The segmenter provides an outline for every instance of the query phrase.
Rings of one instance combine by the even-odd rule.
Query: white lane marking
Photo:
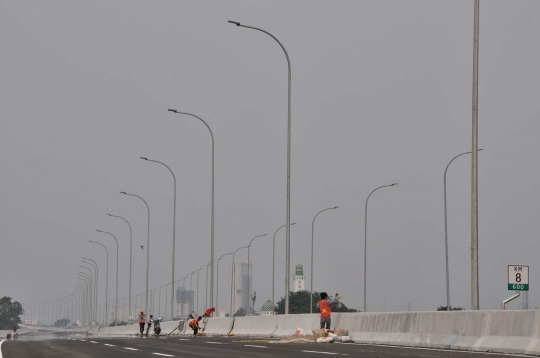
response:
[[[311,353],[325,354],[336,355],[340,353],[330,352],[326,352],[314,351],[302,350],[302,352]]]
[[[83,341],[83,342],[87,340],[80,339],[82,340],[79,341]]]
[[[1,349],[2,343],[6,340],[1,340],[0,343],[0,358],[4,357],[2,355]]]
[[[93,343],[97,343],[99,342],[91,341],[89,342]]]
[[[266,346],[250,345],[245,345],[243,346],[248,347],[263,348],[269,348]]]
[[[494,352],[476,351],[470,351],[451,349],[428,348],[426,347],[418,347],[398,346],[385,344],[375,345],[367,343],[346,343],[348,344],[362,346],[386,347],[395,348],[411,349],[412,350],[416,349],[421,350],[427,350],[444,352],[461,353],[477,354],[492,355],[503,355],[511,357],[529,357],[531,356],[517,354],[503,353]]]
[[[190,341],[190,339],[178,339],[181,341]]]
[[[227,343],[219,342],[208,341],[205,343],[212,344],[225,344]]]
[[[124,349],[132,350],[137,351],[138,349],[128,347],[124,347]]]
[[[158,353],[153,353],[151,354],[157,355],[170,357],[174,357],[173,355]]]
[[[110,344],[105,344],[103,345],[114,347],[114,345]]]

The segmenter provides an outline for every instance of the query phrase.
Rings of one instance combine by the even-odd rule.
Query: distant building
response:
[[[296,264],[296,269],[293,280],[294,282],[293,292],[296,292],[305,290],[305,277],[303,271],[303,265],[299,264],[297,266]]]
[[[232,310],[231,315],[233,315],[241,308],[247,310],[249,306],[249,301],[250,299],[248,291],[248,284],[249,280],[248,273],[248,262],[244,262],[240,263],[229,264],[228,281],[229,279],[228,290],[228,301],[227,312]]]
[[[185,287],[179,287],[176,292],[177,309],[176,311],[179,319],[187,319],[189,315],[194,309],[194,291],[190,290],[186,290]]]
[[[275,307],[271,300],[268,300],[262,305],[261,310],[261,315],[275,315]]]

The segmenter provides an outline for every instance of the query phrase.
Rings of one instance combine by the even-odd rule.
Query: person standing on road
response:
[[[146,332],[145,334],[148,335],[150,328],[151,328],[154,321],[153,319],[153,315],[150,315],[150,318],[147,325]]]
[[[331,310],[330,306],[335,304],[339,301],[338,292],[333,299],[329,299],[326,292],[322,292],[320,295],[321,299],[317,304],[317,308],[320,312],[320,329],[330,329],[331,325]]]
[[[144,309],[143,311],[141,308],[139,317],[140,335],[142,336],[144,332],[144,328],[146,323],[146,316],[144,313]]]
[[[198,317],[192,320],[189,324],[189,325],[193,330],[194,331],[193,335],[197,335],[199,329],[200,329],[199,325],[199,321],[203,320],[201,316]]]

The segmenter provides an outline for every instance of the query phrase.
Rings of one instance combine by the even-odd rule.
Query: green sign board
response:
[[[517,291],[529,291],[529,284],[508,284],[508,290]]]

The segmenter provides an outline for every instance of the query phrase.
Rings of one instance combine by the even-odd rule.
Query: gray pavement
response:
[[[279,343],[275,340],[262,338],[222,337],[182,337],[142,338],[137,337],[129,338],[102,338],[78,336],[64,339],[21,339],[14,341],[4,341],[1,347],[0,358],[74,357],[79,358],[97,357],[101,358],[118,357],[134,358],[145,357],[228,357],[232,358],[245,357],[283,357],[302,358],[346,355],[353,357],[387,358],[440,357],[478,358],[484,356],[493,358],[510,356],[504,355],[424,349],[403,348],[366,345],[349,343],[345,344],[334,343],[330,344],[300,343]]]

